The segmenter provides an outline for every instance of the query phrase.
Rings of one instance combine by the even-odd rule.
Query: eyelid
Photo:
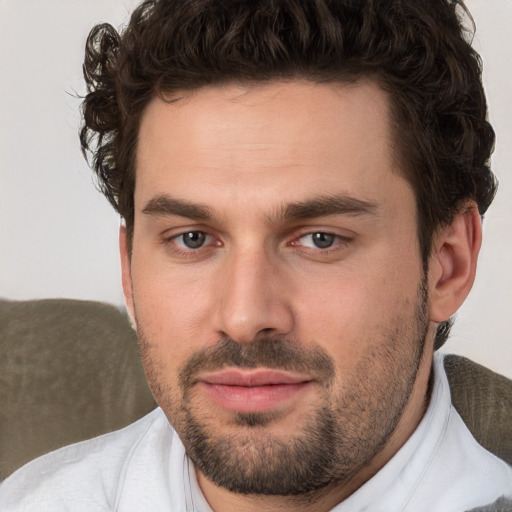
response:
[[[212,233],[212,229],[202,224],[198,224],[186,225],[186,224],[164,229],[160,234],[161,240],[170,240],[178,237],[185,234],[193,232],[201,232],[214,238],[218,238],[219,237]]]
[[[292,242],[309,235],[312,235],[320,233],[327,235],[332,236],[338,239],[348,241],[352,240],[356,234],[350,230],[346,229],[342,230],[338,228],[328,227],[306,226],[299,229],[295,230],[291,236]]]
[[[183,227],[170,229],[161,234],[162,244],[172,253],[180,257],[197,257],[212,248],[222,246],[222,243],[217,236],[213,235],[209,229],[207,229],[203,226],[190,226],[192,227],[181,226]],[[188,233],[197,233],[195,232],[205,233],[207,241],[209,239],[211,240],[198,248],[191,248],[177,242],[178,238],[179,239]]]
[[[347,245],[352,242],[355,235],[351,230],[345,229],[340,233],[341,228],[316,226],[303,226],[295,230],[286,237],[289,240],[284,244],[291,248],[299,250],[304,253],[323,256],[332,255],[347,249]],[[203,225],[195,225],[191,226],[182,226],[168,229],[161,234],[161,243],[165,246],[178,257],[197,257],[202,254],[206,255],[210,250],[224,246],[223,235]],[[304,237],[311,236],[320,233],[334,237],[334,242],[331,246],[323,248],[319,247],[309,247],[300,242]],[[205,244],[197,248],[191,248],[177,241],[183,236],[195,232],[200,232],[206,234],[207,240]]]
[[[346,251],[350,249],[350,245],[353,241],[355,234],[347,235],[347,229],[342,234],[335,228],[327,228],[307,226],[294,234],[290,242],[287,243],[288,247],[297,251],[305,257],[320,261],[327,262],[336,260],[342,257]],[[307,236],[311,236],[318,233],[322,233],[336,238],[332,245],[324,248],[305,245],[301,240]]]
[[[292,244],[294,244],[302,239],[306,238],[306,237],[315,235],[316,234],[323,234],[332,237],[337,241],[341,242],[342,241],[347,241],[351,240],[347,237],[333,233],[331,233],[323,231],[313,231],[315,232],[305,233],[296,238],[292,242]],[[322,248],[317,248],[320,249]]]

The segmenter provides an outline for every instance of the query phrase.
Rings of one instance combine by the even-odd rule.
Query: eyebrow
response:
[[[277,215],[287,220],[298,220],[310,218],[314,218],[332,215],[347,215],[351,216],[370,215],[377,215],[378,208],[376,203],[365,201],[344,195],[332,195],[328,196],[322,196],[302,202],[292,203],[284,206],[281,212]]]
[[[333,195],[316,197],[310,200],[285,204],[269,217],[270,222],[293,221],[332,215],[347,215],[351,216],[368,215],[377,215],[379,209],[375,203],[358,199],[344,195]],[[148,201],[142,211],[143,214],[153,216],[178,216],[203,221],[207,221],[216,217],[211,209],[205,205],[193,203],[175,198],[168,195],[158,195]]]
[[[155,216],[179,216],[197,220],[210,220],[213,216],[211,209],[206,206],[192,203],[174,198],[167,195],[160,195],[149,200],[142,211],[143,214]]]

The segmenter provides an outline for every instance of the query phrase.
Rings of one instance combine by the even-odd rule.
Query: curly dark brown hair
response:
[[[92,156],[91,163],[98,177],[101,190],[125,220],[130,240],[133,232],[136,148],[141,113],[155,96],[212,85],[300,79],[321,83],[354,81],[361,77],[371,77],[388,93],[392,110],[395,148],[403,174],[413,188],[417,202],[419,243],[425,267],[430,254],[433,234],[439,227],[450,223],[454,215],[472,199],[476,202],[482,216],[495,196],[496,182],[488,164],[494,143],[494,132],[487,120],[487,106],[481,80],[481,60],[470,44],[474,25],[464,5],[458,0],[146,0],[134,11],[126,29],[120,34],[109,24],[96,25],[90,33],[86,45],[84,72],[88,92],[83,103],[83,125],[80,136],[83,152]],[[448,336],[449,324],[440,324],[436,338],[436,347],[440,346]],[[469,20],[472,30],[464,28],[464,20]]]

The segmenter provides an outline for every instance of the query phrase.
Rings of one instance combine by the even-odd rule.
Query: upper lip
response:
[[[310,377],[278,370],[264,369],[240,369],[230,368],[206,374],[202,376],[199,380],[209,384],[236,386],[252,387],[272,385],[296,384],[311,381]]]

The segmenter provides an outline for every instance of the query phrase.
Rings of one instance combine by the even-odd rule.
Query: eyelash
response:
[[[171,246],[171,250],[180,257],[196,257],[203,253],[209,249],[222,246],[223,244],[205,230],[196,229],[180,232],[164,239],[164,245]],[[299,234],[298,236],[294,236],[293,240],[286,244],[290,247],[302,247],[302,250],[309,254],[316,255],[329,255],[344,248],[351,240],[352,238],[326,231],[318,230],[316,231],[307,231]],[[316,235],[322,235],[333,238],[332,244],[325,248],[315,247],[310,247],[300,244],[300,240]],[[209,238],[214,242],[204,244],[196,248],[184,247],[183,237],[192,234],[204,234],[206,242]],[[182,246],[177,242],[180,238],[182,241]]]
[[[196,257],[206,249],[213,246],[220,246],[223,244],[219,241],[215,241],[215,237],[214,237],[204,230],[195,229],[197,230],[190,230],[178,233],[164,239],[164,245],[169,248],[180,257]],[[197,248],[186,247],[178,245],[177,239],[178,240],[190,234],[204,234],[206,241],[209,237],[214,242],[206,245],[202,245]]]
[[[323,235],[323,237],[332,238],[332,243],[325,247],[309,247],[302,245],[305,249],[309,249],[316,252],[326,253],[338,249],[340,245],[344,243],[347,243],[351,240],[347,237],[326,231],[313,231],[302,234],[290,243],[291,246],[295,246],[299,245],[299,241],[307,237],[312,237],[312,240],[315,235]]]

